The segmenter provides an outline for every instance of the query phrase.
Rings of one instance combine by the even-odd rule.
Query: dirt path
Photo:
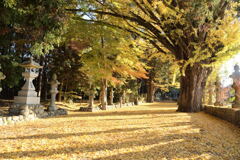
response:
[[[49,159],[83,160],[92,159],[98,159],[107,160],[111,159],[128,160],[140,160],[183,159],[240,160],[240,129],[236,126],[203,113],[197,113],[191,114],[175,112],[177,106],[172,103],[156,103],[152,104],[145,104],[140,106],[125,108],[113,111],[107,111],[95,113],[80,113],[74,112],[67,116],[44,119],[8,126],[0,126],[0,159]]]

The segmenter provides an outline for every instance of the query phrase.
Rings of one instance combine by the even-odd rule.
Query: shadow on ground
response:
[[[142,109],[132,108],[133,110],[105,112],[71,114],[66,116],[58,117],[63,119],[61,121],[74,117],[88,117],[91,119],[71,119],[74,123],[79,124],[78,121],[93,121],[98,117],[102,124],[105,125],[111,122],[112,125],[120,123],[122,128],[107,129],[107,125],[102,131],[91,131],[87,132],[83,130],[75,133],[60,133],[38,134],[14,137],[0,138],[3,142],[6,141],[22,142],[30,140],[34,144],[34,140],[47,139],[49,142],[58,140],[64,143],[71,143],[67,147],[59,146],[55,149],[20,151],[11,151],[0,153],[0,159],[6,159],[29,158],[36,159],[40,158],[47,159],[52,156],[61,155],[69,155],[70,158],[72,154],[80,155],[79,159],[84,158],[103,160],[114,160],[167,159],[227,159],[240,159],[240,153],[239,151],[234,154],[230,147],[232,144],[225,145],[223,140],[215,138],[214,133],[210,133],[206,130],[200,127],[193,119],[200,118],[195,114],[179,113],[175,111],[177,107],[172,104],[166,103],[168,104],[150,105],[144,105]],[[111,136],[118,140],[112,141],[109,139],[103,142],[85,144],[76,140],[85,138],[85,136],[96,137],[103,137],[104,140]],[[125,125],[127,120],[129,124],[137,126],[138,120],[145,124],[130,128]],[[102,152],[106,153],[97,158],[91,156],[89,155],[94,153],[96,155]],[[68,136],[75,140],[71,142],[67,141]],[[121,135],[128,135],[127,138],[121,138]],[[226,152],[231,153],[231,156],[227,156]],[[163,117],[163,120],[170,119],[169,121],[161,121]],[[93,127],[99,127],[96,123]],[[181,129],[181,133],[177,131]],[[87,156],[81,157],[83,154]],[[50,118],[45,120],[52,120]],[[111,126],[114,127],[120,127],[118,126]],[[106,154],[110,152],[112,154]]]
[[[165,114],[176,114],[177,112],[176,113],[177,107],[176,109],[175,103],[164,103],[164,105],[158,106],[151,106],[151,104],[140,105],[146,107],[146,110],[138,110],[138,106],[135,106],[131,108],[133,110],[116,111],[118,110],[106,111],[108,112],[104,111],[90,113],[88,112],[73,113],[69,115],[57,117],[57,118],[61,118],[78,117],[87,117],[104,116],[122,116],[127,115],[125,116],[134,115],[145,115],[152,114],[150,115]],[[152,110],[148,110],[148,108],[150,109],[154,109]]]
[[[157,133],[146,133],[139,137],[134,137],[131,139],[123,142],[113,143],[109,143],[89,145],[81,145],[74,143],[72,145],[73,147],[66,147],[62,148],[45,150],[27,151],[21,151],[0,153],[0,157],[4,159],[12,159],[24,157],[34,158],[35,159],[41,157],[46,157],[51,156],[57,154],[77,154],[83,152],[94,152],[110,150],[117,150],[127,148],[131,148],[143,146],[151,146],[146,148],[146,150],[135,152],[122,153],[118,154],[116,151],[116,155],[108,156],[96,159],[105,159],[103,160],[110,159],[148,159],[165,158],[170,159],[177,158],[181,152],[188,152],[185,157],[180,156],[179,158],[183,158],[196,157],[194,156],[199,155],[204,151],[199,151],[198,147],[204,147],[210,144],[199,144],[190,148],[185,148],[182,146],[186,146],[186,143],[192,143],[192,141],[197,141],[199,134],[193,134],[189,133],[183,134],[172,134],[166,135],[162,137],[157,136]],[[205,150],[204,153],[208,152],[211,153],[211,150]],[[118,130],[113,131],[107,131],[110,132],[118,132]],[[82,146],[80,147],[75,147],[76,146]],[[140,127],[136,129],[141,129]]]

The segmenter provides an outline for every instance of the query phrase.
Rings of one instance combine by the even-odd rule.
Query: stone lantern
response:
[[[51,91],[50,89],[51,96],[51,100],[50,105],[48,109],[50,111],[54,111],[58,109],[55,103],[56,97],[57,92],[58,94],[58,85],[60,84],[57,79],[57,75],[55,74],[53,74],[52,81],[50,82],[51,86]]]
[[[1,72],[0,73],[0,83],[1,81],[2,80],[6,78],[4,74]],[[0,87],[0,93],[2,90],[1,85]],[[1,65],[0,68],[1,70]]]
[[[235,72],[234,70],[234,73],[230,76],[233,80],[233,84],[232,86],[235,91],[235,100],[232,105],[233,109],[234,108],[240,107],[240,76],[239,67],[240,66],[236,65],[234,67]]]
[[[14,98],[14,102],[15,104],[28,105],[39,105],[40,103],[40,97],[37,96],[37,91],[36,93],[35,88],[32,81],[37,77],[38,77],[40,67],[41,68],[42,68],[38,63],[34,62],[32,56],[29,61],[27,61],[23,62],[20,66],[24,68],[25,68],[25,72],[22,73],[22,75],[25,79],[26,81],[24,85],[21,90],[21,91],[18,92],[18,96],[15,96]]]

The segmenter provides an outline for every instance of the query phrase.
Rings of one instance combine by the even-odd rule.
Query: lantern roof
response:
[[[21,67],[28,68],[42,68],[42,66],[41,66],[36,62],[33,60],[33,57],[29,57],[31,58],[27,61],[25,61],[21,64],[20,65]]]

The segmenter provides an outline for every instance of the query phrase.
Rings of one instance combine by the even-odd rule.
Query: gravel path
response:
[[[110,160],[157,160],[186,159],[236,160],[240,160],[240,129],[232,124],[203,113],[176,113],[176,104],[172,103],[154,103],[152,104],[144,104],[140,106],[130,107],[112,111],[103,111],[95,113],[83,113],[73,112],[66,116],[44,119],[7,126],[0,126],[0,159],[39,159],[48,160],[52,159],[81,160],[95,159]]]

